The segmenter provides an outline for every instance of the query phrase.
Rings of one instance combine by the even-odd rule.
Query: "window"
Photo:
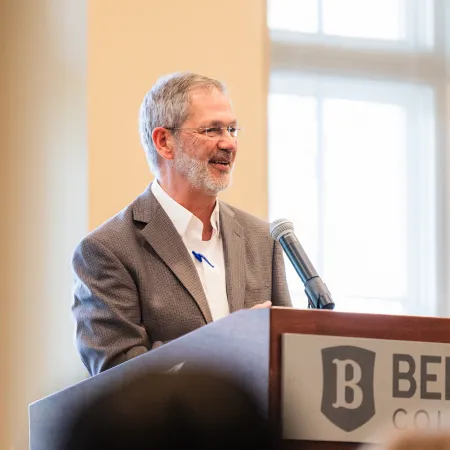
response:
[[[445,54],[438,44],[445,36],[445,27],[436,29],[434,15],[449,12],[433,10],[433,3],[423,0],[315,0],[275,0],[268,3],[268,18],[272,40],[272,62],[269,103],[269,220],[286,217],[293,221],[297,236],[330,291],[340,311],[435,315],[444,312],[445,302],[439,303],[437,292],[445,288],[438,268],[445,260],[445,249],[438,244],[444,237],[439,200],[445,194],[439,168],[445,143],[439,125],[443,115],[442,92],[446,85]],[[307,307],[302,282],[286,259],[288,281],[295,307]]]

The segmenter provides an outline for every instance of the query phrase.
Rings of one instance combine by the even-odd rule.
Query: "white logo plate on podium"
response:
[[[282,353],[281,408],[284,439],[353,442],[381,442],[390,431],[398,429],[432,429],[450,427],[450,344],[310,335],[294,334],[283,334],[282,339]]]

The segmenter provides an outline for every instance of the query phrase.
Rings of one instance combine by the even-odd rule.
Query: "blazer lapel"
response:
[[[231,312],[244,308],[244,300],[246,281],[246,265],[245,242],[242,227],[234,218],[234,212],[225,204],[220,202],[220,230],[223,238],[224,258],[226,274],[226,287],[229,306]]]
[[[143,236],[169,268],[184,286],[196,302],[204,318],[207,323],[212,322],[212,318],[209,306],[200,280],[197,271],[191,258],[180,236],[177,232],[170,219],[153,195],[149,186],[145,192],[139,199],[134,208],[134,219],[148,224],[141,231]]]

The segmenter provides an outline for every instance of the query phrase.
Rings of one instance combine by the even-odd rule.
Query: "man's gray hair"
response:
[[[204,89],[213,89],[215,88],[224,93],[226,92],[226,88],[224,84],[217,80],[193,73],[187,72],[169,74],[159,78],[153,87],[147,93],[144,98],[140,108],[139,127],[141,142],[145,150],[150,169],[155,176],[159,176],[159,155],[153,143],[152,134],[153,130],[157,127],[161,127],[176,128],[181,126],[188,117],[190,106],[190,94],[192,90],[197,88]]]

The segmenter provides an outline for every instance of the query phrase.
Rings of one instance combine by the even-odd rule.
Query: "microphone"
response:
[[[270,233],[273,239],[279,242],[301,279],[305,287],[305,292],[308,298],[308,307],[316,309],[327,309],[332,310],[335,306],[329,291],[317,273],[301,245],[294,233],[294,227],[292,222],[286,219],[278,219],[271,223],[270,228]]]

